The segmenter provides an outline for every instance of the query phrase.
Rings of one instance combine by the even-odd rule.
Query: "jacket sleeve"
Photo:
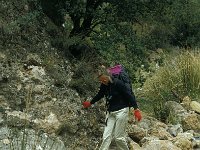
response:
[[[100,88],[96,96],[94,96],[94,98],[89,102],[92,104],[96,103],[98,101],[105,96],[106,90],[106,86],[102,84],[101,84]]]
[[[135,109],[139,108],[138,107],[134,93],[131,93],[124,83],[122,81],[118,80],[116,82],[117,90],[118,88],[119,92],[120,90],[125,99],[126,100],[131,104],[129,105]]]

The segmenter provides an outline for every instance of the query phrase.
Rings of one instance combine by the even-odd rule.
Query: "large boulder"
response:
[[[172,137],[168,131],[167,133],[168,126],[165,124],[152,117],[148,116],[144,116],[142,120],[134,125],[135,124],[130,124],[128,127],[128,134],[131,139],[136,142],[142,144],[143,144],[150,140],[148,138],[150,137],[162,140],[168,140],[172,139]]]
[[[190,104],[191,109],[196,112],[200,114],[200,103],[199,103],[196,101],[192,101]]]
[[[182,150],[176,146],[171,142],[167,140],[153,140],[151,141],[150,141],[143,146],[142,145],[143,150]]]
[[[170,110],[170,117],[172,117],[167,119],[171,119],[171,120],[176,122],[177,123],[181,123],[182,120],[184,115],[187,114],[187,110],[180,104],[174,101],[167,101],[165,104],[165,106],[166,110]]]
[[[169,132],[168,133],[165,129],[159,128],[153,128],[149,130],[148,133],[150,136],[158,137],[160,140],[168,140],[172,139],[172,137]]]
[[[171,113],[175,114],[178,115],[176,114],[181,114],[186,112],[186,109],[180,104],[174,101],[168,101],[165,103],[165,107],[171,111]]]
[[[173,140],[173,142],[175,145],[183,150],[193,150],[193,145],[192,141],[193,137],[193,134],[189,132],[185,132],[183,133],[178,133],[178,134]]]
[[[179,138],[174,144],[178,147],[182,149],[180,150],[193,150],[192,142],[189,140],[185,138]]]
[[[32,121],[39,127],[36,128],[40,128],[42,129],[48,133],[54,133],[58,131],[56,130],[59,130],[61,124],[57,117],[54,113],[51,112],[50,114],[43,119],[36,119]]]
[[[0,130],[0,149],[4,150],[17,149],[36,150],[34,149],[41,150],[43,149],[48,150],[57,149],[62,150],[66,150],[64,143],[57,137],[52,137],[45,133],[36,132],[35,130],[30,129],[26,129],[18,130],[17,128],[13,128],[1,127]]]
[[[175,137],[175,135],[176,137],[178,133],[183,133],[182,125],[181,124],[177,124],[175,125],[169,125],[167,130],[171,135]]]
[[[147,137],[147,129],[142,128],[136,125],[131,125],[133,126],[129,126],[128,130],[128,134],[131,139],[136,142],[138,142],[144,138],[146,135]]]
[[[185,115],[184,116],[182,122],[182,124],[184,131],[191,130],[199,131],[200,129],[200,119],[199,121],[198,117],[196,113],[189,113]]]
[[[60,130],[61,123],[58,119],[56,115],[54,113],[50,112],[50,114],[44,117],[46,118],[43,119],[37,118],[33,120],[32,118],[33,118],[30,114],[19,111],[11,111],[13,112],[6,111],[6,123],[10,126],[24,128],[26,126],[31,126],[35,128],[36,129],[41,129],[45,131],[45,132],[50,134],[51,133],[55,133],[59,130]]]

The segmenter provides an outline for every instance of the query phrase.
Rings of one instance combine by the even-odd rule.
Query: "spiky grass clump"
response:
[[[164,62],[163,66],[159,68],[151,78],[147,79],[143,87],[146,100],[147,99],[149,99],[149,103],[152,107],[154,111],[155,116],[156,116],[160,119],[164,118],[165,119],[166,119],[166,115],[168,115],[163,112],[165,106],[164,105],[165,102],[170,100],[180,102],[182,97],[186,96],[190,96],[193,99],[197,100],[197,102],[200,95],[200,53],[198,52],[182,52],[181,54],[174,56],[167,57]]]

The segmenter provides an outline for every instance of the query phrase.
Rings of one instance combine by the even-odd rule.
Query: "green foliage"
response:
[[[173,45],[178,45],[182,47],[189,44],[189,46],[199,46],[200,43],[199,42],[200,33],[199,29],[200,23],[200,8],[199,10],[200,5],[200,1],[196,0],[178,0],[173,2],[173,6],[172,4],[170,8],[169,6],[168,14],[166,16],[166,20],[169,20],[170,26],[171,24],[171,28],[170,30],[174,31],[173,34],[173,36],[171,36],[171,41]]]
[[[33,25],[34,21],[34,20],[38,20],[36,18],[40,16],[40,12],[38,11],[32,11],[34,12],[28,13],[20,17],[17,21],[17,22],[21,27],[25,27]]]
[[[91,37],[94,45],[108,62],[112,62],[114,60],[120,60],[131,70],[136,66],[140,66],[141,62],[143,62],[146,55],[143,51],[154,50],[158,48],[168,48],[172,46],[170,45],[183,47],[188,46],[188,47],[199,46],[199,32],[198,28],[200,24],[199,19],[199,9],[200,2],[197,0],[179,0],[175,1],[149,0],[136,1],[130,0],[123,1],[117,0],[108,0],[97,1],[93,0],[89,1],[83,0],[51,0],[53,1],[40,0],[43,12],[49,16],[55,24],[65,32],[58,34],[67,34],[64,36],[60,36],[53,40],[53,45],[61,45],[62,49],[67,49],[65,45],[69,45],[70,40],[67,40],[68,37],[79,36],[81,40],[87,37]],[[126,62],[127,57],[128,55],[128,60],[133,59],[129,62]],[[116,49],[120,49],[117,53]],[[64,24],[64,29],[62,26]]]
[[[179,65],[180,69],[181,67],[180,75],[182,83],[183,89],[184,92],[190,96],[194,97],[195,98],[199,96],[200,88],[200,60],[199,62],[200,55],[198,54],[194,54],[186,53],[186,54],[182,56],[181,55],[179,59],[182,59],[181,63]]]
[[[135,28],[137,32],[137,36],[139,36],[144,46],[152,50],[159,48],[166,48],[170,47],[170,45],[174,46],[178,46],[183,48],[198,47],[200,43],[199,42],[199,32],[200,20],[199,22],[200,14],[199,9],[200,5],[200,1],[194,0],[179,0],[175,1],[166,1],[162,5],[159,1],[153,4],[155,9],[152,11],[148,11],[152,9],[148,9],[140,14],[142,15],[135,15],[137,21],[134,21]],[[153,7],[152,5],[147,7]],[[143,7],[139,8],[142,9]]]
[[[107,64],[111,66],[117,63],[123,64],[128,71],[132,79],[134,79],[135,73],[135,72],[139,66],[140,66],[144,59],[141,57],[143,57],[147,54],[140,44],[140,43],[135,34],[131,24],[127,23],[123,23],[115,25],[108,22],[106,25],[102,25],[99,29],[99,30],[98,34],[92,34],[92,36],[91,40],[94,41],[94,47],[100,52],[100,56],[105,60],[106,60]]]
[[[83,0],[64,0],[60,1],[58,0],[54,0],[50,1],[40,0],[43,10],[53,21],[56,25],[61,26],[61,24],[69,20],[63,17],[68,14],[73,22],[73,26],[72,35],[83,34],[87,36],[93,30],[95,26],[99,24],[104,24],[110,17],[116,23],[126,21],[132,23],[140,21],[148,16],[151,18],[157,14],[162,12],[165,7],[166,7],[172,4],[167,1],[166,2],[160,1],[136,1],[128,0],[124,1],[116,0],[112,0],[106,1],[108,0],[97,1],[93,0],[89,1]]]
[[[73,76],[71,83],[70,81],[70,86],[75,89],[76,89],[78,93],[84,96],[84,97],[91,96],[91,93],[94,92],[94,89],[97,89],[97,79],[94,75],[94,69],[91,65],[90,63],[81,61],[83,62],[79,62],[75,68],[76,68],[74,72],[75,72]]]
[[[169,28],[168,26],[162,24],[157,22],[158,23],[151,24],[151,23],[146,25],[146,27],[144,27],[142,33],[141,32],[138,36],[141,38],[141,42],[147,49],[154,50],[158,48],[166,48],[170,47],[170,37],[174,35],[170,32],[172,32]]]
[[[152,20],[156,18],[156,16],[161,16],[164,9],[170,6],[171,4],[171,2],[170,1],[156,0],[142,0],[138,1],[128,0],[124,1],[118,0],[110,0],[109,2],[115,7],[117,18],[118,18],[122,21],[135,22],[133,23],[142,22],[147,19],[150,20]]]
[[[170,110],[168,108],[167,110],[163,102],[164,101],[157,101],[155,105],[153,107],[153,112],[155,117],[163,122],[166,122],[170,114]]]
[[[180,121],[180,120],[177,115],[178,114],[175,114],[168,109],[168,110],[165,111],[169,113],[165,116],[167,117],[165,121],[167,123],[169,123],[175,125],[179,123]]]
[[[180,98],[185,96],[189,96],[193,99],[197,99],[197,101],[200,96],[200,62],[200,54],[196,52],[184,52],[175,56],[170,55],[170,57],[166,57],[165,62],[164,60],[164,65],[159,67],[159,68],[151,78],[148,78],[144,84],[143,88],[143,92],[145,99],[149,101],[149,105],[150,105],[154,108],[154,113],[157,117],[161,119],[162,114],[165,109],[164,104],[165,102],[170,100],[180,102]]]
[[[40,1],[40,4],[43,11],[54,23],[55,25],[60,26],[61,26],[64,21],[64,17],[63,10],[65,6],[65,1],[67,0],[53,0],[49,1],[43,0],[37,0]]]
[[[19,33],[23,30],[29,30],[27,29],[33,26],[34,26],[36,20],[38,20],[35,18],[39,17],[40,13],[37,11],[33,11],[35,12],[28,13],[23,15],[19,18],[18,19],[11,22],[4,28],[5,33],[10,34],[21,34]]]

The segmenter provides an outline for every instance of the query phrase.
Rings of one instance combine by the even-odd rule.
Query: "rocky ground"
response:
[[[59,149],[81,149],[90,150],[97,148],[100,144],[104,125],[103,122],[105,114],[103,104],[98,104],[89,109],[83,109],[81,103],[83,101],[79,94],[68,86],[72,78],[73,73],[71,72],[70,63],[60,59],[59,64],[53,64],[60,70],[60,74],[65,74],[65,83],[59,82],[58,84],[57,78],[51,76],[47,70],[46,66],[42,66],[42,60],[38,54],[28,53],[23,61],[17,61],[13,60],[10,63],[8,58],[4,52],[0,52],[1,63],[0,86],[1,90],[0,95],[0,108],[1,137],[0,146],[8,149],[8,147],[23,144],[22,139],[25,139],[26,146],[30,148],[33,144],[30,140],[29,135],[34,134],[36,139],[40,139],[36,146],[50,148],[52,143],[59,146]],[[177,123],[173,124],[165,124],[147,115],[143,114],[143,118],[141,122],[135,122],[131,114],[127,131],[129,144],[131,149],[145,150],[156,149],[177,149],[185,150],[200,149],[200,105],[197,101],[192,101],[189,97],[185,97],[182,103],[180,104],[174,101],[168,101],[165,107],[171,110],[172,119]],[[111,149],[115,149],[115,145],[113,141]],[[63,144],[56,144],[60,142]]]
[[[83,109],[81,103],[87,98],[82,96],[69,86],[72,80],[74,64],[52,45],[51,34],[55,32],[47,25],[51,24],[46,16],[40,14],[34,9],[34,5],[25,1],[21,2],[11,0],[0,2],[0,73],[0,149],[16,149],[20,148],[41,150],[45,149],[90,150],[98,149],[100,144],[104,125],[105,108],[103,103],[99,103],[89,109]],[[127,130],[130,149],[139,150],[164,150],[177,149],[185,150],[200,149],[200,107],[198,102],[190,100],[190,97],[184,97],[182,105],[173,101],[169,101],[165,104],[172,112],[172,117],[175,121],[174,125],[169,124],[165,124],[143,113],[143,121],[135,123],[131,114],[130,121]],[[113,141],[111,149],[117,149]]]

